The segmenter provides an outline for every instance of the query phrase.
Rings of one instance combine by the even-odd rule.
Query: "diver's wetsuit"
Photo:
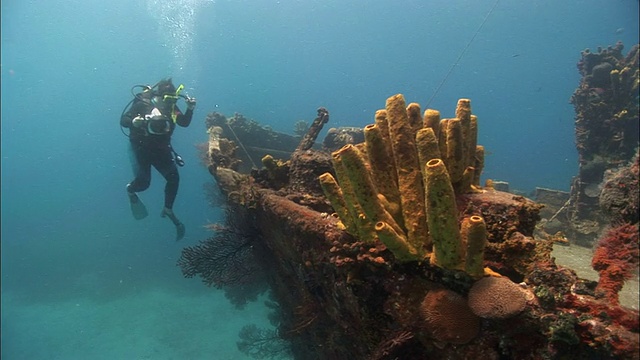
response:
[[[132,122],[133,118],[139,115],[144,116],[151,113],[155,106],[151,103],[152,95],[150,91],[142,94],[135,98],[130,109],[121,117],[120,124],[125,127],[130,129],[130,144],[133,157],[135,178],[128,186],[128,191],[133,193],[143,191],[149,187],[151,178],[151,165],[166,179],[165,194],[165,205],[166,209],[172,209],[177,193],[179,185],[179,175],[177,167],[174,161],[170,143],[172,134],[177,124],[183,127],[189,126],[193,115],[193,110],[188,110],[183,114],[176,105],[173,111],[177,115],[176,122],[170,122],[170,132],[161,135],[151,134],[144,128],[133,127]],[[162,114],[171,118],[171,106],[164,110],[161,105],[158,109]]]

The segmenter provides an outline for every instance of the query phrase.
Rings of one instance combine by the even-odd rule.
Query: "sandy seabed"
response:
[[[192,359],[248,359],[237,348],[238,334],[243,325],[254,324],[263,328],[271,328],[267,320],[267,310],[261,301],[251,303],[243,310],[235,309],[219,290],[198,296],[177,294],[161,289],[150,289],[131,296],[120,297],[101,302],[81,298],[59,302],[31,302],[26,304],[6,292],[2,293],[2,359],[91,359],[95,360],[130,359],[173,359],[177,360]]]

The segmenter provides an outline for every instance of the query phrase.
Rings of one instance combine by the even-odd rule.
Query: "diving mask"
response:
[[[167,94],[163,95],[163,102],[170,104],[174,104],[178,101],[181,96],[180,97],[180,92],[184,89],[184,85],[180,84],[182,85],[179,85],[174,94]]]
[[[172,95],[164,95],[163,97],[163,101],[165,104],[169,104],[171,105],[176,104],[179,98],[178,96]]]

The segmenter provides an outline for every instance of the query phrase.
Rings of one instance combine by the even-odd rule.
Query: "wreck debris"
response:
[[[302,194],[302,197],[322,197],[323,192],[317,180],[319,175],[332,170],[330,159],[330,155],[324,152],[313,151],[309,150],[297,150],[292,153],[290,161],[289,180],[287,187],[287,191],[293,193]]]
[[[311,149],[314,144],[316,139],[323,127],[329,120],[329,113],[327,109],[323,107],[317,109],[318,115],[309,128],[301,141],[295,151],[303,151]]]
[[[638,95],[640,80],[639,60],[640,48],[636,43],[625,56],[622,52],[624,45],[619,42],[612,46],[592,52],[588,49],[584,50],[578,68],[582,78],[571,99],[575,109],[575,118],[576,146],[579,156],[579,172],[572,182],[571,191],[571,198],[568,216],[568,234],[576,243],[586,246],[593,245],[598,236],[609,223],[608,215],[601,212],[598,204],[606,172],[628,163],[638,151],[640,131],[639,120]]]
[[[610,224],[631,223],[629,224],[637,223],[639,218],[640,213],[639,209],[640,205],[640,152],[638,152],[629,163],[615,169],[610,169],[605,172],[598,201],[601,210],[610,220]]]
[[[298,120],[294,125],[294,134],[297,136],[303,137],[309,130],[309,124],[307,121],[303,120]]]
[[[255,120],[248,119],[241,114],[237,113],[228,118],[216,111],[207,115],[205,125],[210,135],[214,132],[220,136],[224,135],[225,142],[221,141],[218,152],[210,152],[212,164],[216,164],[246,174],[253,168],[257,169],[261,159],[268,154],[286,160],[297,147],[300,140],[298,137],[276,132],[268,127],[259,125]],[[232,164],[226,164],[230,161],[221,161],[215,156],[219,153],[224,157],[234,157],[236,162]],[[230,142],[231,146],[224,143]]]
[[[213,125],[206,130],[209,136],[207,152],[207,164],[211,174],[215,174],[215,167],[221,166],[219,167],[237,170],[242,161],[237,158],[236,153],[238,147],[234,142],[222,137],[223,130],[222,127]]]
[[[348,144],[355,144],[364,142],[364,138],[363,129],[356,127],[341,127],[337,128],[330,128],[327,133],[323,141],[322,146],[323,149],[328,152],[333,152]]]

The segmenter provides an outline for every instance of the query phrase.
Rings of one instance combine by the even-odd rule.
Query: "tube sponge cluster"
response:
[[[397,94],[387,99],[385,109],[378,110],[375,115],[375,123],[364,127],[365,143],[346,146],[332,153],[335,177],[328,172],[319,177],[321,185],[347,232],[366,242],[382,241],[399,261],[421,260],[430,255],[431,262],[444,268],[464,270],[476,278],[483,275],[482,263],[486,234],[484,220],[477,215],[465,220],[460,229],[455,199],[457,194],[466,193],[478,188],[483,164],[484,149],[477,145],[477,118],[472,113],[469,99],[459,99],[454,119],[440,119],[440,111],[428,109],[422,114],[418,104],[412,103],[407,106],[403,95]]]

